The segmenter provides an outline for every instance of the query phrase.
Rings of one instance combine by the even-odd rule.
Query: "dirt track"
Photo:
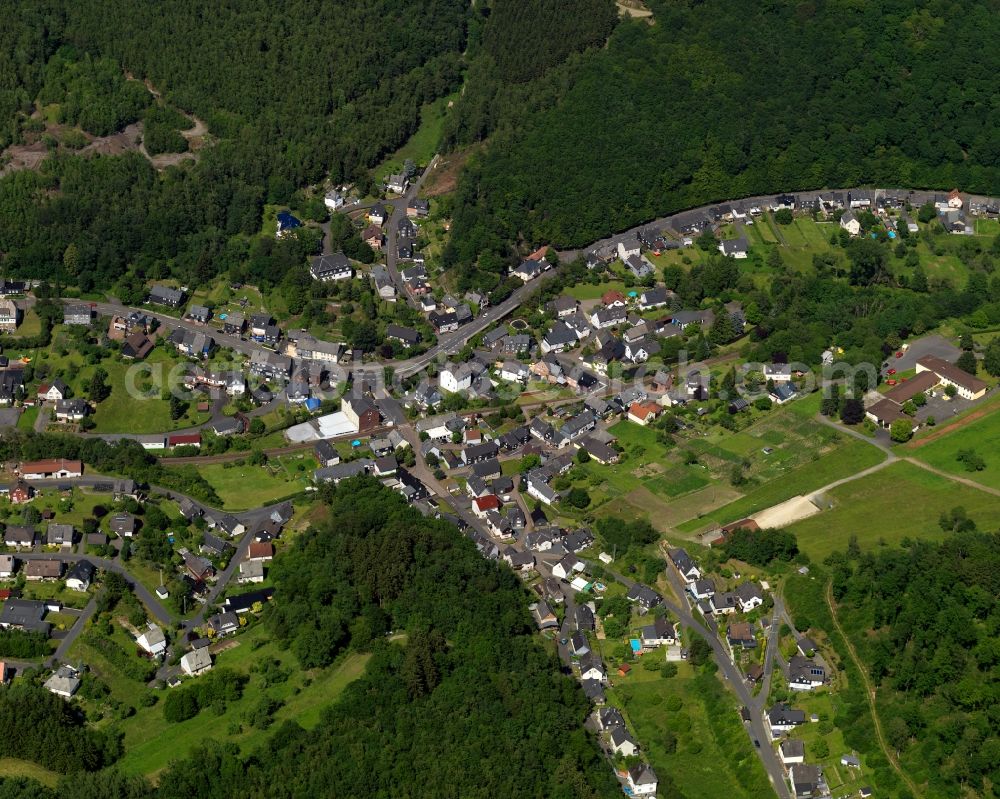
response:
[[[799,495],[772,507],[759,512],[750,517],[756,521],[761,528],[781,528],[819,513],[819,508],[805,496]]]
[[[936,429],[932,432],[907,445],[907,449],[917,449],[940,438],[977,421],[997,409],[995,403],[988,404],[973,411],[952,424],[942,426]]]

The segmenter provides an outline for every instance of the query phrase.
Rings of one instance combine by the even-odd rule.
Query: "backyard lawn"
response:
[[[676,677],[666,678],[637,664],[627,678],[617,678],[614,688],[608,691],[611,703],[621,707],[653,767],[661,777],[661,795],[684,796],[690,799],[717,799],[721,797],[759,797],[771,793],[768,780],[747,736],[730,697],[715,677],[708,675],[694,675],[689,665],[681,663]],[[676,749],[672,752],[668,742],[676,738]],[[671,790],[666,789],[664,776],[675,787]],[[657,657],[655,652],[643,657]]]
[[[872,548],[884,542],[889,545],[897,544],[904,538],[942,539],[946,535],[938,524],[940,515],[961,506],[981,529],[991,530],[1000,526],[1000,504],[995,496],[936,475],[910,463],[900,462],[891,465],[873,474],[833,489],[826,496],[836,504],[834,508],[793,524],[790,528],[797,536],[799,548],[808,553],[813,560],[821,560],[832,552],[845,550],[851,536],[856,535],[861,548]]]
[[[312,471],[317,467],[315,459],[308,455],[292,454],[273,459],[263,466],[242,465],[215,463],[199,466],[199,472],[212,486],[223,501],[225,508],[236,510],[251,508],[272,502],[300,491],[311,484]]]
[[[195,412],[196,403],[191,401],[184,416],[177,420],[171,420],[169,402],[161,398],[162,389],[172,371],[180,362],[172,353],[157,346],[143,363],[152,371],[152,379],[149,371],[143,371],[143,364],[133,364],[126,361],[105,362],[101,365],[108,372],[108,383],[112,388],[110,396],[98,405],[93,416],[96,425],[95,432],[108,433],[126,432],[139,434],[154,433],[186,428],[206,422],[210,414]],[[138,396],[139,391],[143,390],[145,381],[152,382],[151,397]],[[81,380],[89,380],[93,373],[93,366],[81,371]]]
[[[389,174],[401,172],[405,161],[409,159],[419,166],[426,166],[437,151],[440,142],[445,119],[450,103],[459,97],[454,94],[423,105],[421,112],[421,121],[418,128],[402,147],[390,156],[376,169],[374,177],[378,181],[383,181]]]
[[[192,748],[209,738],[235,742],[245,753],[264,743],[269,732],[249,725],[243,717],[256,706],[264,692],[283,703],[275,714],[272,729],[276,729],[283,721],[294,719],[307,730],[318,723],[323,708],[335,701],[347,685],[362,675],[370,655],[356,652],[347,653],[327,669],[302,672],[288,651],[269,641],[263,628],[259,627],[238,637],[238,645],[216,655],[216,666],[223,666],[248,673],[252,665],[267,659],[276,659],[291,672],[287,681],[263,688],[259,674],[252,674],[241,699],[228,704],[224,713],[218,715],[209,709],[182,723],[167,723],[163,717],[162,701],[149,708],[140,708],[136,714],[122,723],[126,754],[119,765],[124,772],[155,775],[172,761],[185,757]],[[266,641],[255,649],[254,642]]]

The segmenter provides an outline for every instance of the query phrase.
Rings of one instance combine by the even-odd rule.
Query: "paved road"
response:
[[[770,692],[770,686],[779,645],[781,620],[785,613],[782,597],[775,593],[773,597],[774,605],[768,632],[763,673],[759,691],[752,699],[752,703],[748,706],[752,713],[762,714]]]
[[[634,227],[597,241],[579,249],[568,249],[559,251],[560,262],[567,263],[596,248],[609,245],[613,246],[627,237],[648,229],[678,233],[686,226],[709,219],[708,214],[710,210],[720,206],[725,209],[734,203],[741,203],[747,206],[758,204],[765,208],[777,194],[771,194],[742,198],[731,198],[690,209],[686,209],[663,217],[645,222]],[[865,191],[870,195],[889,195],[907,199],[914,208],[939,196],[947,196],[947,190],[939,191],[857,187],[853,188],[832,188],[820,190],[790,191],[800,204],[810,203],[819,197],[827,197],[835,192],[845,196],[849,192]],[[983,196],[965,194],[966,203],[977,201],[991,201],[995,199]]]
[[[97,605],[96,597],[92,597],[83,611],[66,635],[59,644],[55,652],[46,663],[49,667],[53,667],[60,662],[65,662],[69,650],[86,625],[91,619],[95,613]]]
[[[785,773],[775,751],[770,745],[761,709],[755,705],[754,699],[742,674],[732,661],[727,650],[718,637],[714,621],[705,617],[704,622],[693,615],[681,593],[683,606],[666,599],[661,603],[679,618],[681,624],[705,639],[711,646],[720,671],[741,704],[750,710],[751,720],[746,726],[748,735],[761,744],[755,750],[763,765],[774,788],[780,799],[791,799],[785,779]],[[624,576],[608,570],[618,581],[630,588],[638,583]],[[666,573],[667,578],[673,586],[672,569],[668,562]]]
[[[146,606],[150,613],[161,623],[167,625],[172,624],[172,615],[148,589],[131,575],[126,565],[117,560],[113,560],[74,553],[54,553],[27,552],[15,554],[17,558],[24,561],[37,560],[57,560],[67,563],[74,563],[81,560],[87,560],[98,568],[118,573],[126,577],[137,596]],[[77,632],[83,626],[79,621],[72,629]],[[93,613],[92,608],[83,620],[85,623]]]
[[[414,308],[418,307],[416,300],[410,293],[402,279],[398,269],[398,258],[397,235],[400,222],[407,217],[407,208],[410,202],[417,197],[420,188],[424,180],[437,165],[440,156],[435,155],[425,170],[408,188],[404,195],[394,200],[387,201],[393,205],[393,211],[386,226],[386,267],[397,290],[397,294]]]

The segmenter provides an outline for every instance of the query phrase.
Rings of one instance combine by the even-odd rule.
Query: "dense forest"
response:
[[[513,256],[510,244],[579,246],[677,209],[750,194],[868,183],[1000,192],[1000,112],[993,100],[1000,61],[1000,18],[990,6],[885,0],[860,5],[851,1],[748,4],[730,0],[682,3],[651,0],[656,22],[622,21],[605,47],[578,58],[570,76],[559,81],[543,78],[531,83],[544,104],[496,102],[493,112],[517,123],[480,125],[477,109],[459,103],[453,137],[459,144],[499,129],[483,155],[473,161],[460,187],[447,262],[462,269],[467,282],[489,286]],[[487,24],[482,35],[503,41],[503,32]]]
[[[275,594],[266,620],[275,636],[289,646],[303,668],[326,665],[347,649],[372,652],[364,674],[324,711],[318,725],[307,732],[293,722],[284,723],[259,750],[243,757],[235,745],[210,742],[158,775],[157,787],[107,771],[81,777],[74,786],[61,784],[52,795],[74,799],[194,799],[234,799],[252,796],[299,799],[323,796],[522,797],[573,799],[620,796],[619,785],[582,724],[591,707],[576,683],[562,674],[554,654],[534,635],[525,588],[509,569],[488,561],[450,524],[424,517],[371,477],[323,488],[331,519],[300,534],[272,565]],[[239,694],[240,681],[222,668],[168,695],[163,707],[168,721],[180,721]],[[0,782],[0,799],[25,796],[19,781]],[[8,753],[36,760],[33,753],[18,748]],[[47,694],[48,699],[69,711],[66,703]]]
[[[854,545],[846,553],[831,559],[834,598],[841,604],[838,612],[879,689],[880,713],[889,744],[901,753],[902,762],[919,783],[928,782],[932,796],[954,796],[969,790],[984,796],[1000,778],[1000,726],[998,686],[1000,682],[1000,601],[1000,536],[976,532],[972,530],[956,533],[943,543],[909,542],[902,548],[863,553]]]
[[[139,117],[150,100],[140,81],[125,81],[123,74],[149,79],[171,105],[205,119],[216,144],[203,149],[197,162],[160,176],[146,159],[135,153],[115,158],[52,157],[39,173],[20,172],[0,180],[0,248],[6,273],[50,278],[65,270],[64,279],[85,289],[112,287],[126,274],[142,279],[174,275],[192,283],[212,277],[250,259],[249,247],[238,236],[259,232],[264,202],[288,203],[297,187],[323,180],[369,179],[367,170],[402,143],[417,129],[422,104],[455,89],[461,77],[460,54],[466,43],[467,3],[456,0],[330,2],[295,0],[276,9],[264,1],[175,0],[143,5],[122,0],[17,0],[0,34],[0,145],[23,140],[34,99],[58,102],[60,117],[98,134]],[[175,119],[151,113],[152,151],[182,150]],[[279,263],[269,263],[268,280],[275,283],[283,273]],[[75,257],[63,258],[72,243]]]
[[[0,746],[0,756],[30,760],[57,772],[93,771],[116,760],[121,755],[121,739],[113,733],[106,734],[86,727],[83,715],[61,698],[38,686],[20,679],[16,685],[0,688],[0,727],[4,732]]]

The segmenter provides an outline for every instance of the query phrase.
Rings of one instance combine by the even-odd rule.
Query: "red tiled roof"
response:
[[[168,446],[172,447],[182,445],[191,445],[193,444],[200,445],[201,441],[201,436],[197,433],[190,434],[175,434],[168,437]]]
[[[499,509],[501,503],[497,497],[493,494],[489,494],[475,499],[474,503],[479,510],[482,511],[494,509]]]
[[[82,472],[83,466],[81,461],[62,458],[55,458],[21,463],[21,474],[52,473],[64,469],[77,472]]]

